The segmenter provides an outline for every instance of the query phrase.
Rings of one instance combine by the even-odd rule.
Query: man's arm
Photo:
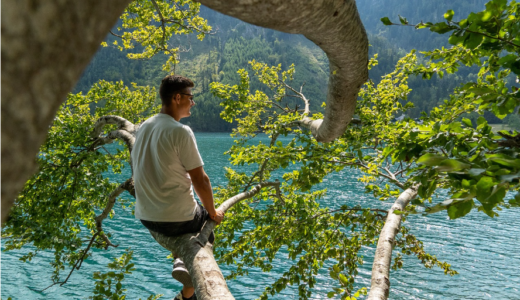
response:
[[[214,204],[213,193],[211,184],[209,178],[205,172],[202,166],[188,171],[192,181],[193,187],[196,193],[212,219],[218,224],[223,220],[224,216],[224,212],[215,209]]]

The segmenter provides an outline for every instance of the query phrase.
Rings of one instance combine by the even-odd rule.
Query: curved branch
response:
[[[327,104],[323,120],[313,120],[307,117],[302,120],[300,125],[309,129],[318,142],[330,142],[342,135],[354,114],[358,92],[362,85],[368,78],[368,39],[356,7],[355,0],[335,1],[330,0],[314,1],[288,0],[284,1],[274,0],[253,1],[233,0],[224,1],[216,0],[197,0],[205,5],[224,14],[232,16],[252,24],[285,32],[302,34],[317,45],[328,55],[330,71]]]
[[[301,99],[304,101],[305,107],[303,113],[304,116],[307,116],[310,112],[309,104],[309,100],[306,98],[302,92],[303,87],[304,83],[300,88],[300,91],[298,91],[283,81],[282,82],[284,86],[292,91],[296,94],[296,97]]]
[[[114,140],[116,139],[120,139],[124,141],[127,146],[130,153],[132,152],[134,143],[135,143],[135,135],[125,130],[114,130],[109,133],[106,138]]]
[[[223,300],[229,300],[234,299],[228,288],[225,280],[216,261],[215,261],[211,244],[207,243],[208,237],[217,224],[211,219],[206,222],[200,233],[191,234],[187,234],[177,237],[168,237],[152,231],[149,231],[158,243],[176,255],[182,258],[192,278],[193,283],[196,290],[197,299],[204,300],[216,299]],[[275,182],[264,182],[259,184],[249,191],[238,194],[222,203],[218,208],[224,212],[237,203],[243,200],[250,198],[259,193],[262,188],[267,187],[272,187],[279,188],[281,182],[277,181]]]
[[[120,139],[124,141],[130,153],[132,152],[136,133],[140,125],[135,125],[129,121],[124,118],[117,116],[111,115],[100,117],[95,123],[94,128],[90,135],[91,138],[95,139],[94,143],[92,144],[91,149],[95,149],[95,147],[103,145],[112,143],[116,139]],[[116,124],[119,129],[112,131],[105,136],[99,136],[103,130],[103,127],[108,124]]]
[[[392,252],[395,242],[395,237],[399,231],[402,217],[402,215],[393,213],[396,210],[403,211],[404,209],[417,194],[417,185],[404,191],[397,199],[389,211],[387,219],[379,237],[372,270],[371,289],[367,300],[385,300],[388,298],[390,287],[389,273],[391,265]]]
[[[139,125],[135,125],[131,122],[122,117],[113,115],[108,115],[99,118],[96,122],[93,130],[90,135],[91,138],[98,138],[102,131],[104,126],[108,124],[115,124],[118,126],[118,130],[124,130],[130,133],[135,134],[139,127]]]

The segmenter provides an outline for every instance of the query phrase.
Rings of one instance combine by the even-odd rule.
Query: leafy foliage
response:
[[[198,39],[202,40],[207,33],[210,33],[211,28],[203,18],[198,15],[200,8],[200,3],[183,0],[168,1],[154,0],[135,0],[126,8],[121,17],[122,25],[117,27],[118,33],[111,33],[115,36],[119,37],[122,41],[122,46],[115,39],[113,43],[121,52],[124,49],[134,49],[136,44],[142,47],[142,52],[138,53],[127,53],[129,59],[149,59],[158,53],[162,53],[168,56],[162,70],[170,72],[178,62],[177,56],[180,48],[169,43],[173,35],[181,35],[196,32]],[[107,43],[103,41],[102,46],[107,47]]]
[[[108,195],[121,183],[111,183],[106,176],[106,172],[120,173],[129,157],[128,152],[119,150],[112,155],[104,146],[94,148],[88,134],[99,117],[111,114],[122,116],[138,124],[158,110],[155,104],[155,88],[133,86],[131,90],[120,82],[113,83],[102,81],[92,87],[86,95],[78,94],[70,94],[59,110],[50,129],[47,139],[40,149],[38,160],[40,169],[25,185],[23,190],[16,200],[8,220],[2,228],[2,238],[6,239],[4,244],[6,250],[18,249],[31,243],[36,249],[21,257],[25,261],[29,261],[39,251],[52,250],[55,254],[53,282],[60,282],[60,273],[68,265],[72,267],[79,260],[90,256],[82,248],[85,243],[85,238],[89,239],[97,231],[94,219],[96,209],[104,209]],[[106,247],[104,241],[97,236],[93,247]],[[103,102],[104,106],[97,106],[91,109],[97,102]]]
[[[454,12],[450,10],[444,16],[447,21],[438,23],[422,23],[415,25],[416,29],[427,28],[441,34],[450,33],[449,42],[455,46],[449,49],[444,48],[422,53],[430,60],[425,64],[420,64],[411,69],[410,74],[418,74],[427,79],[437,73],[441,78],[445,72],[454,74],[461,65],[480,67],[476,81],[469,82],[458,88],[444,104],[432,110],[429,116],[424,115],[419,126],[410,125],[410,136],[402,136],[402,143],[399,147],[400,151],[406,152],[412,149],[421,149],[413,154],[419,165],[414,180],[423,184],[419,194],[426,200],[437,187],[449,189],[450,199],[427,209],[427,212],[447,211],[451,219],[466,215],[474,207],[492,217],[498,215],[493,209],[502,207],[518,206],[519,195],[505,204],[504,199],[506,192],[518,190],[518,164],[520,158],[517,152],[518,146],[512,141],[517,134],[510,135],[506,132],[495,134],[482,116],[477,119],[476,124],[464,117],[464,113],[473,112],[481,114],[490,112],[500,119],[512,113],[520,101],[520,93],[518,87],[508,84],[511,71],[518,76],[520,70],[516,67],[520,59],[517,52],[520,48],[518,12],[520,5],[514,1],[492,0],[486,4],[486,9],[478,13],[471,13],[468,17],[457,22],[453,21]]]
[[[114,300],[122,300],[126,299],[126,295],[123,293],[127,290],[123,288],[123,281],[125,277],[125,274],[131,274],[134,269],[134,265],[131,261],[133,252],[128,249],[121,257],[113,259],[115,260],[107,265],[108,269],[113,270],[105,273],[97,272],[93,273],[93,277],[96,281],[94,292],[93,291],[94,296],[89,297],[89,299],[98,300],[103,300],[107,299]],[[155,300],[161,297],[163,295],[160,294],[156,295],[150,295],[146,300]]]
[[[310,297],[319,270],[326,265],[331,265],[328,273],[337,285],[327,296],[339,295],[344,299],[354,299],[365,293],[366,289],[354,290],[354,282],[358,268],[363,262],[358,253],[362,246],[372,245],[376,242],[387,212],[376,208],[350,207],[342,204],[339,208],[321,207],[318,200],[327,192],[313,188],[328,174],[342,170],[346,167],[359,169],[366,174],[358,179],[367,183],[367,191],[372,192],[377,186],[370,183],[380,179],[389,181],[399,188],[406,186],[393,175],[401,174],[410,168],[410,164],[392,172],[386,170],[390,166],[388,149],[399,143],[398,135],[408,131],[404,123],[391,122],[397,112],[405,110],[412,105],[402,103],[409,91],[406,70],[411,70],[415,59],[415,55],[408,55],[399,62],[395,72],[387,75],[377,85],[372,82],[367,83],[360,94],[362,98],[357,107],[358,116],[363,126],[350,126],[341,138],[332,143],[318,144],[307,131],[294,126],[294,121],[300,120],[307,112],[297,107],[292,109],[285,105],[288,98],[297,97],[304,106],[304,96],[288,84],[294,74],[294,66],[284,71],[281,66],[271,66],[255,61],[250,62],[256,79],[269,88],[271,92],[251,91],[249,72],[243,69],[239,70],[240,82],[235,85],[216,83],[211,84],[213,93],[223,100],[222,118],[230,122],[237,121],[237,127],[232,134],[239,139],[228,152],[231,164],[238,168],[245,165],[259,166],[256,170],[243,172],[238,169],[227,168],[228,187],[218,189],[218,199],[225,199],[261,181],[278,180],[282,182],[280,195],[267,190],[247,202],[234,205],[232,217],[227,219],[219,228],[219,248],[215,251],[221,262],[237,265],[230,277],[245,275],[249,267],[258,267],[265,271],[272,270],[272,262],[281,249],[287,250],[286,271],[262,294],[261,299],[266,299],[291,285],[298,285],[299,298],[306,299]],[[402,248],[404,253],[417,255],[426,266],[440,266],[449,274],[457,274],[447,263],[439,262],[435,257],[425,253],[420,242],[407,232],[399,241],[398,246]],[[387,185],[388,189],[384,191],[378,190],[379,196],[386,200],[400,193]],[[259,133],[266,134],[271,140],[269,144],[252,142]],[[281,136],[287,136],[291,141],[283,143],[277,139]],[[311,118],[321,118],[321,113],[314,113]],[[371,65],[378,63],[373,58]]]

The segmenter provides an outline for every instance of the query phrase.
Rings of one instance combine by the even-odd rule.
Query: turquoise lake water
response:
[[[405,257],[403,269],[391,272],[391,286],[390,299],[520,299],[520,210],[514,209],[500,212],[500,217],[492,219],[481,213],[472,213],[462,219],[449,220],[445,212],[427,216],[415,215],[408,218],[406,224],[424,243],[426,251],[451,264],[460,274],[453,277],[447,276],[438,268],[425,269],[415,257]],[[3,299],[87,299],[94,288],[93,271],[106,271],[106,264],[130,247],[134,252],[135,271],[125,279],[124,285],[127,290],[127,299],[145,299],[151,294],[165,294],[161,299],[172,299],[182,287],[171,278],[171,262],[165,258],[169,253],[156,243],[145,228],[130,213],[118,208],[114,219],[105,221],[104,228],[113,233],[112,241],[119,244],[119,248],[106,251],[96,250],[94,255],[83,263],[82,268],[74,273],[65,287],[54,286],[43,292],[38,291],[51,284],[52,269],[49,264],[53,257],[52,253],[41,253],[29,263],[22,263],[17,259],[29,250],[1,253],[1,295]],[[356,180],[357,175],[350,170],[328,176],[320,187],[328,187],[328,194],[321,204],[332,206],[344,204],[366,206],[371,204],[386,208],[390,207],[392,203],[382,203],[363,193],[363,185]],[[213,186],[225,185],[224,166],[228,166],[227,156],[222,155],[234,142],[226,133],[196,133],[199,149],[205,163],[205,169],[212,181]],[[280,276],[285,270],[283,261],[287,258],[280,254],[272,272],[266,273],[253,269],[248,276],[227,282],[236,299],[256,299],[268,284]],[[374,246],[363,248],[364,263],[357,278],[358,286],[369,286],[371,265],[375,250]],[[332,288],[326,267],[317,280],[312,299],[328,299],[326,293]],[[298,299],[297,289],[291,287],[273,299]],[[128,173],[118,176],[112,176],[114,180],[122,181],[129,177]],[[229,274],[230,267],[222,265],[223,274]]]

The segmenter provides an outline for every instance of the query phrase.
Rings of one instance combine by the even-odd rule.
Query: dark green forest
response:
[[[196,131],[230,131],[233,126],[220,118],[220,100],[209,93],[209,84],[214,81],[225,83],[236,82],[239,78],[236,71],[241,68],[249,69],[248,61],[254,60],[273,65],[282,64],[282,68],[287,69],[291,64],[295,65],[296,71],[292,85],[299,88],[304,83],[303,92],[311,101],[311,110],[320,112],[322,103],[325,102],[328,76],[328,64],[326,56],[318,47],[302,36],[279,32],[251,25],[202,7],[200,15],[213,27],[213,34],[207,34],[203,41],[199,41],[195,35],[173,39],[172,44],[181,46],[180,63],[175,66],[174,72],[191,78],[196,82],[195,95],[196,106],[192,111],[192,116],[182,121],[189,125]],[[441,35],[425,30],[416,30],[412,27],[396,26],[384,26],[380,19],[386,16],[396,20],[400,14],[413,24],[423,21],[441,21],[445,12],[449,9],[455,10],[455,18],[484,8],[485,0],[462,1],[458,2],[441,0],[427,1],[368,0],[357,2],[358,8],[369,37],[371,56],[377,53],[379,64],[370,71],[370,79],[377,83],[383,75],[392,71],[398,59],[413,49],[425,51],[447,44]],[[89,65],[75,88],[75,92],[87,92],[94,83],[101,79],[109,81],[122,81],[127,85],[134,81],[137,85],[148,85],[157,87],[166,73],[161,67],[166,58],[158,55],[149,60],[131,60],[126,57],[127,50],[119,51],[115,46],[110,46],[115,37],[109,34],[106,39],[108,47],[101,47]],[[419,118],[422,112],[429,112],[431,108],[441,103],[454,89],[462,83],[476,78],[477,68],[467,68],[456,74],[447,75],[442,79],[436,77],[429,80],[418,78],[410,78],[410,85],[412,92],[408,97],[416,106],[407,113],[410,118]],[[253,80],[252,88],[261,90],[266,88]],[[490,114],[487,118],[492,123],[503,122]],[[138,52],[137,48],[131,51]]]

